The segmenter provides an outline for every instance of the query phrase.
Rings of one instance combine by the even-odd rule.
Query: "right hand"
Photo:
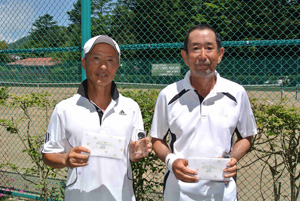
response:
[[[174,174],[177,179],[182,181],[184,182],[191,183],[195,183],[199,181],[199,178],[195,175],[199,174],[197,172],[192,170],[188,168],[187,169],[188,164],[188,160],[184,159],[176,159],[173,163],[172,167],[173,171]]]
[[[130,161],[135,162],[136,162],[140,161],[143,157],[147,157],[148,155],[152,150],[152,143],[151,143],[149,138],[147,137],[144,138],[139,141],[144,141],[147,151],[146,153],[135,153],[136,151],[137,146],[137,142],[140,142],[138,141],[133,141],[129,143],[129,157]]]
[[[91,153],[90,152],[90,150],[82,146],[79,146],[72,148],[68,154],[67,153],[66,166],[69,167],[73,168],[76,167],[82,167],[88,165],[88,163],[89,155],[82,154],[81,152]]]

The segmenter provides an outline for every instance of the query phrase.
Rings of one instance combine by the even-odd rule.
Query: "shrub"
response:
[[[131,164],[133,171],[134,178],[133,182],[133,186],[135,194],[137,200],[141,201],[146,200],[158,200],[156,199],[151,199],[149,195],[150,194],[161,189],[161,187],[163,184],[161,179],[152,179],[156,176],[159,176],[164,171],[165,167],[160,161],[156,155],[152,151],[147,157],[143,159],[139,162]],[[143,90],[126,90],[122,91],[123,95],[131,98],[139,104],[143,118],[145,130],[149,135],[150,127],[151,129],[152,118],[154,111],[156,101],[159,91],[151,89]]]
[[[32,167],[22,168],[18,167],[16,164],[10,163],[1,163],[0,168],[5,166],[11,168],[15,172],[16,172],[26,181],[35,185],[35,189],[39,189],[40,199],[44,200],[63,199],[63,195],[60,190],[63,186],[59,188],[50,185],[48,178],[55,178],[60,172],[60,170],[55,170],[43,163],[42,156],[39,150],[44,141],[44,136],[45,130],[38,125],[32,117],[35,113],[30,110],[37,109],[43,114],[39,116],[46,118],[44,119],[47,123],[49,119],[49,109],[52,108],[55,102],[49,100],[50,94],[45,92],[37,93],[32,93],[20,96],[14,95],[8,95],[7,87],[0,90],[0,103],[8,107],[20,109],[22,111],[21,115],[16,118],[6,119],[0,119],[0,126],[2,126],[12,135],[16,136],[23,145],[23,152],[28,155],[32,163]],[[32,179],[32,175],[38,176],[38,181]],[[21,124],[26,124],[25,128],[20,127]]]
[[[256,155],[258,160],[262,161],[265,167],[269,168],[272,175],[274,200],[282,200],[282,197],[288,197],[288,195],[283,195],[281,190],[282,178],[284,172],[288,172],[290,183],[290,200],[295,201],[299,198],[300,186],[300,180],[299,182],[300,174],[299,166],[300,160],[300,108],[286,106],[284,100],[279,105],[269,105],[264,103],[260,104],[253,100],[251,100],[254,114],[256,118],[259,135],[255,136],[252,150]],[[263,192],[261,196],[265,196]]]

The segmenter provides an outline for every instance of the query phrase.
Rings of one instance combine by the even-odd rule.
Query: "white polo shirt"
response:
[[[143,122],[139,106],[136,102],[119,94],[115,84],[112,82],[112,100],[104,113],[98,108],[88,99],[86,94],[87,90],[87,83],[85,80],[80,86],[77,94],[72,97],[62,101],[55,106],[47,131],[45,143],[42,148],[42,153],[68,153],[71,148],[82,145],[83,132],[97,133],[102,134],[101,130],[105,129],[108,135],[120,137],[125,137],[125,146],[119,149],[124,149],[122,159],[109,158],[96,156],[90,156],[87,167],[69,168],[66,189],[65,200],[76,201],[91,201],[95,200],[116,201],[131,201],[135,200],[132,184],[132,172],[129,158],[128,147],[130,140],[135,138],[134,134],[135,129],[143,129]]]
[[[224,153],[229,153],[233,147],[234,143],[233,138],[233,132],[236,130],[242,138],[254,135],[257,133],[256,125],[247,94],[244,88],[238,84],[223,78],[216,72],[215,73],[217,78],[215,86],[212,90],[204,99],[200,97],[190,83],[190,71],[188,71],[184,79],[170,85],[161,91],[158,97],[155,109],[151,130],[151,135],[153,138],[164,139],[170,130],[170,146],[171,152],[182,158],[195,157],[222,157]],[[201,180],[197,183],[187,183],[179,181],[172,172],[166,170],[165,179],[164,200],[168,201],[183,200],[181,201],[196,200],[236,200],[236,184],[233,179],[226,185],[222,182],[213,182],[205,180]]]

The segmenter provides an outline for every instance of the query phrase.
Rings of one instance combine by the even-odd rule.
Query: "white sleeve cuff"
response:
[[[167,167],[168,170],[172,172],[173,172],[172,168],[173,162],[177,159],[179,159],[179,157],[172,153],[171,153],[167,155],[165,159],[165,163]]]

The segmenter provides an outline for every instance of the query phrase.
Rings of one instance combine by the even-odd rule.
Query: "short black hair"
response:
[[[205,24],[199,24],[201,25],[197,25],[191,28],[187,33],[184,40],[184,50],[187,54],[188,52],[188,48],[189,34],[193,31],[197,29],[199,30],[203,30],[207,29],[212,30],[215,34],[217,46],[218,52],[222,46],[221,42],[221,38],[219,34],[212,26]]]

